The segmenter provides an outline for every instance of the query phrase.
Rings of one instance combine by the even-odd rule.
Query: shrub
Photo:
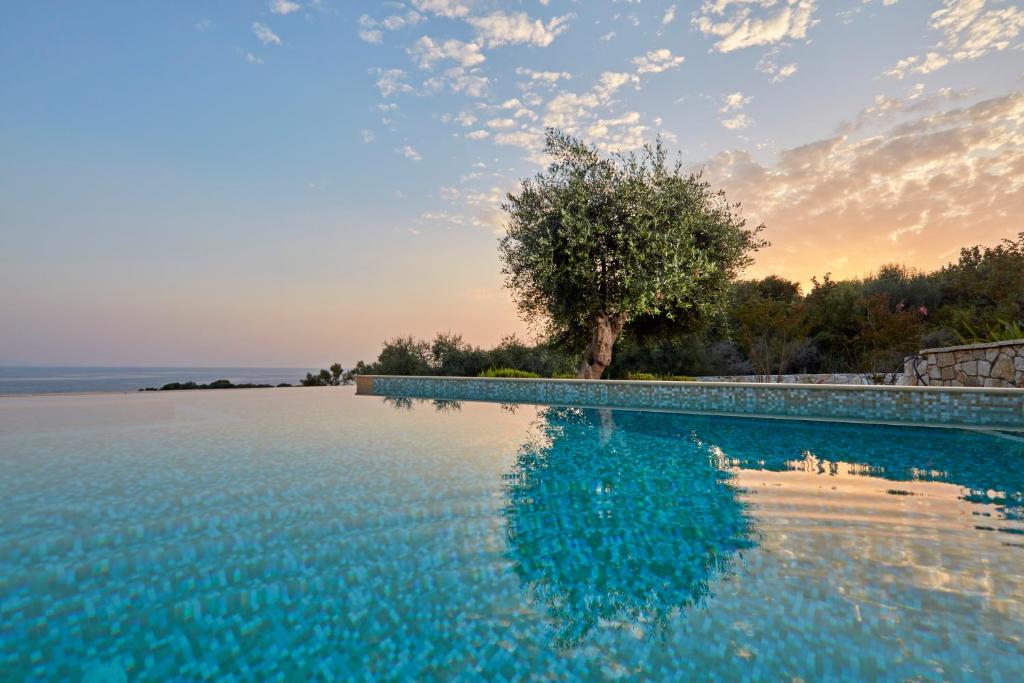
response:
[[[329,370],[325,369],[321,369],[318,374],[307,373],[306,377],[300,380],[301,386],[338,386],[349,383],[351,379],[349,375],[343,372],[342,366],[338,363],[334,363]]]
[[[491,368],[479,374],[480,377],[495,378],[541,378],[539,374],[532,372],[510,368]]]
[[[653,374],[649,373],[628,373],[626,379],[630,380],[639,381],[657,381],[658,378]]]

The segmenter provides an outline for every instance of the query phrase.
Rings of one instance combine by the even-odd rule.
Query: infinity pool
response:
[[[0,680],[486,680],[1020,681],[1024,661],[1024,440],[975,432],[507,405],[356,398],[347,387],[141,395],[0,398]]]

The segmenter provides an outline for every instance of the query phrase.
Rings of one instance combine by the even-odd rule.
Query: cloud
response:
[[[670,24],[674,21],[676,14],[676,5],[673,4],[666,10],[662,18],[661,23],[662,26],[666,26]]]
[[[551,89],[557,87],[560,81],[572,79],[572,73],[561,71],[539,71],[517,66],[515,74],[526,79],[519,81],[518,86],[525,92],[533,96],[533,91],[538,88],[547,89]]]
[[[413,60],[420,68],[429,69],[438,61],[445,60],[452,60],[457,62],[463,67],[472,67],[485,61],[485,57],[480,51],[480,46],[475,43],[467,43],[454,39],[437,42],[427,36],[422,36],[413,46],[407,50]]]
[[[430,221],[437,221],[451,223],[458,225],[462,225],[465,221],[465,217],[459,214],[453,214],[446,211],[426,211],[420,214],[420,219]]]
[[[975,60],[991,52],[1023,47],[1019,40],[1024,29],[1024,9],[1012,6],[996,9],[987,8],[987,0],[945,0],[943,7],[930,14],[928,27],[930,31],[941,33],[942,37],[933,49],[922,55],[916,55],[899,60],[894,66],[884,72],[888,76],[901,79],[912,73],[927,74],[942,68],[952,62]]]
[[[486,16],[466,18],[466,22],[475,28],[479,38],[491,47],[520,44],[527,44],[539,47],[545,47],[551,44],[556,37],[568,29],[568,22],[572,15],[568,15],[552,18],[546,23],[539,19],[534,19],[522,12],[509,13],[495,12]]]
[[[212,30],[216,27],[213,21],[209,19],[203,19],[196,22],[194,26],[197,31],[202,32],[207,32]]]
[[[404,14],[391,15],[381,20],[373,18],[366,14],[361,15],[358,21],[360,28],[358,34],[361,40],[371,43],[379,43],[383,41],[384,30],[393,31],[416,25],[425,19],[423,15],[411,10]]]
[[[385,70],[378,68],[370,69],[370,73],[379,76],[376,84],[382,96],[388,98],[403,93],[413,92],[414,88],[405,81],[406,75],[405,71],[398,69],[389,69]]]
[[[361,132],[361,137],[363,142],[367,144],[373,143],[375,141],[376,137],[373,131],[368,129],[363,129]]]
[[[939,266],[941,256],[962,245],[968,229],[971,241],[993,241],[1016,234],[1020,228],[1019,217],[1024,214],[1024,100],[1024,93],[1014,92],[963,107],[922,114],[870,136],[838,135],[782,151],[772,164],[761,163],[746,151],[726,151],[711,158],[704,166],[708,180],[727,191],[730,200],[742,201],[747,218],[768,223],[768,238],[799,250],[803,272],[783,272],[805,279],[838,253],[849,259],[843,276],[860,274],[886,260],[902,261],[912,248],[918,261],[930,259]],[[768,270],[776,268],[772,251],[764,256]]]
[[[651,51],[645,55],[631,59],[632,63],[637,67],[637,74],[654,73],[658,73],[675,68],[682,64],[685,58],[682,56],[676,56],[668,49],[663,48]]]
[[[412,161],[417,162],[422,160],[422,155],[410,145],[405,145],[399,148],[396,148],[395,152]]]
[[[746,128],[752,123],[751,119],[744,114],[740,113],[733,117],[728,119],[721,119],[720,122],[723,127],[729,130],[737,130]]]
[[[753,98],[749,96],[744,96],[742,92],[737,91],[723,96],[722,99],[722,106],[720,110],[723,113],[735,110],[739,110],[743,108],[752,101]]]
[[[424,82],[424,86],[427,90],[436,92],[442,90],[447,86],[450,91],[458,93],[465,93],[468,97],[479,98],[486,96],[489,90],[490,80],[476,69],[468,70],[462,67],[451,67],[438,76],[433,77]]]
[[[621,72],[603,72],[600,77],[598,83],[594,88],[595,92],[600,99],[605,100],[609,98],[617,90],[626,85],[632,85],[639,88],[640,82],[640,78],[636,74]]]
[[[299,10],[302,7],[297,3],[290,0],[271,0],[269,7],[272,14],[286,15]]]
[[[515,128],[516,124],[515,120],[507,118],[495,118],[487,121],[486,124],[490,129],[506,129]]]
[[[703,34],[720,38],[713,46],[716,51],[724,53],[755,46],[773,44],[786,40],[806,38],[807,32],[817,21],[812,18],[817,5],[814,0],[707,0],[702,5],[697,15],[692,20],[693,25]]]
[[[843,134],[855,132],[887,121],[902,114],[920,113],[933,110],[946,103],[965,99],[974,93],[973,89],[960,90],[944,87],[930,93],[925,93],[923,84],[916,84],[902,97],[892,97],[884,95],[877,95],[872,104],[858,112],[852,122],[842,122],[837,130]]]
[[[469,5],[459,0],[412,0],[412,5],[418,10],[441,16],[448,18],[462,18],[469,14]]]
[[[778,64],[775,58],[780,51],[777,47],[770,50],[764,54],[755,66],[756,70],[769,76],[771,82],[775,83],[783,81],[797,72],[799,66],[795,63],[790,63],[782,65]]]
[[[466,134],[465,137],[472,140],[481,140],[486,138],[490,136],[489,132],[485,130],[477,130]]]
[[[282,45],[281,39],[269,28],[263,24],[258,22],[254,22],[251,27],[254,34],[263,45]]]

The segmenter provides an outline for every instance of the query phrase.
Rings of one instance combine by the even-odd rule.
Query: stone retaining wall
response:
[[[917,358],[908,359],[904,368],[905,384],[912,386],[985,387],[1011,387],[1024,388],[1024,339],[999,342],[927,349],[922,350]]]

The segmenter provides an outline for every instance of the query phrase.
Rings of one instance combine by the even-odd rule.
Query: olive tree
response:
[[[585,353],[578,377],[598,380],[611,362],[614,344],[632,319],[657,317],[685,320],[689,325],[722,313],[729,284],[752,260],[751,253],[768,244],[757,237],[763,226],[748,229],[737,204],[730,204],[721,191],[714,191],[700,174],[683,173],[681,162],[669,163],[661,140],[637,153],[602,156],[597,149],[555,129],[546,132],[546,153],[553,159],[547,170],[522,182],[518,195],[510,193],[502,207],[507,215],[506,232],[499,244],[506,284],[525,320],[543,325],[551,338]]]

